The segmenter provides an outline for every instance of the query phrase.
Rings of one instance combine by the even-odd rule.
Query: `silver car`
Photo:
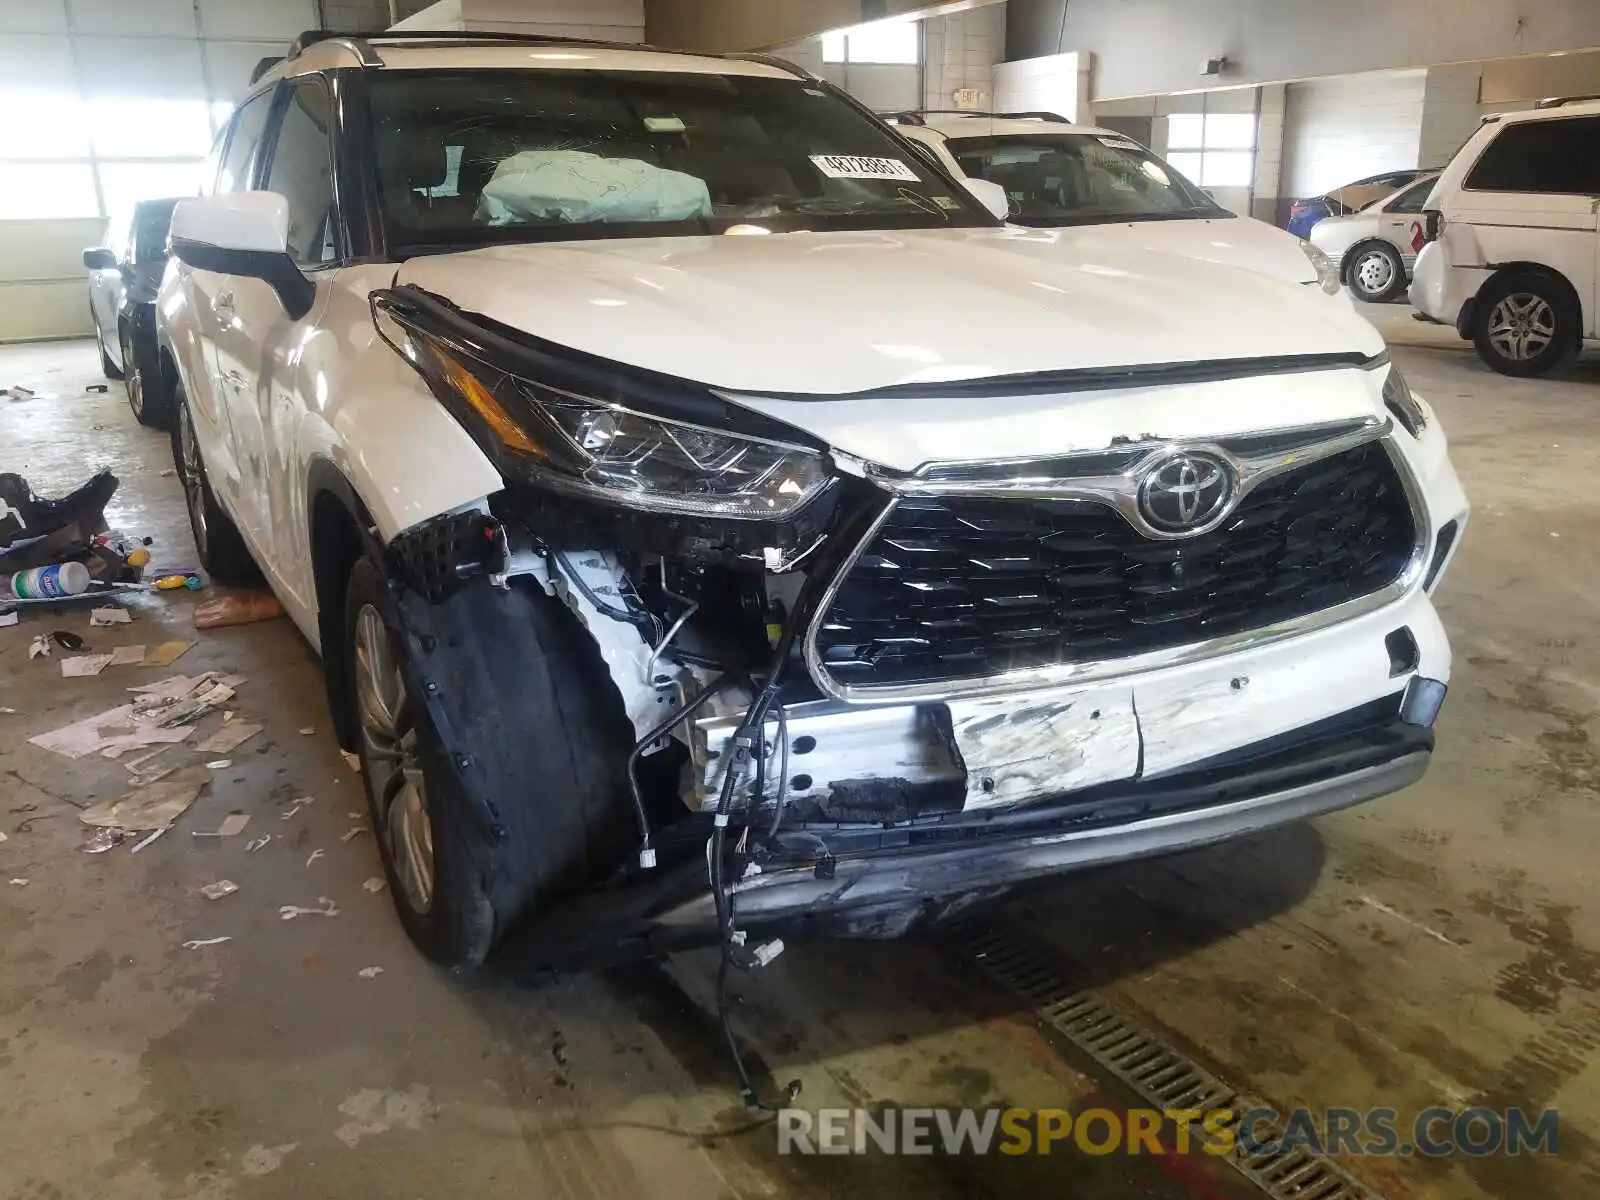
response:
[[[1388,197],[1346,216],[1324,218],[1314,226],[1308,239],[1340,266],[1341,277],[1359,299],[1370,302],[1386,302],[1405,294],[1417,255],[1425,242],[1422,209],[1438,177],[1435,172]]]

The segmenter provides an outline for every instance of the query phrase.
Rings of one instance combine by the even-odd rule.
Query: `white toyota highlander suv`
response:
[[[479,962],[508,931],[550,963],[714,939],[762,960],[741,935],[789,925],[886,934],[1033,877],[1232,838],[1394,792],[1423,775],[1449,673],[1450,651],[1431,600],[1468,513],[1436,418],[1408,389],[1374,330],[1319,287],[1128,240],[1007,227],[929,155],[834,88],[783,62],[550,40],[309,36],[256,82],[220,142],[207,194],[177,206],[159,309],[162,378],[175,405],[174,450],[203,563],[224,582],[260,570],[323,659],[339,739],[359,754],[397,910],[421,951],[448,965]]]

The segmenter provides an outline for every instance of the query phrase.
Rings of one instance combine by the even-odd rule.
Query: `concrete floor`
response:
[[[120,668],[77,681],[25,656],[35,631],[87,626],[84,614],[31,615],[1,635],[0,748],[0,1060],[0,1197],[559,1196],[1247,1196],[1250,1189],[1212,1160],[1064,1154],[1021,1160],[779,1158],[772,1133],[740,1112],[710,1009],[711,956],[534,986],[494,974],[461,980],[432,970],[407,947],[386,896],[361,888],[379,869],[370,836],[341,840],[364,803],[328,732],[316,661],[287,621],[194,635],[187,593],[139,600],[133,627],[90,634],[93,647],[193,636],[201,643],[171,670]],[[1076,977],[1241,1085],[1279,1105],[1560,1107],[1559,1159],[1360,1160],[1352,1169],[1390,1198],[1600,1195],[1600,887],[1599,641],[1600,365],[1580,366],[1561,380],[1519,383],[1490,375],[1463,344],[1393,308],[1374,312],[1411,380],[1445,421],[1476,515],[1440,601],[1458,656],[1433,771],[1406,794],[1245,844],[1058,881],[1014,900],[1009,913],[1050,937]],[[802,1079],[804,1105],[1127,1104],[1133,1099],[1042,1034],[1028,1007],[991,987],[934,938],[892,943],[803,943],[746,986],[739,1028],[774,1080]],[[74,763],[26,744],[27,737],[116,704],[123,686],[212,667],[246,675],[236,709],[267,729],[235,754],[176,830],[140,854],[80,855],[78,808],[126,789],[125,768],[97,758]],[[134,426],[120,392],[84,394],[97,376],[92,348],[79,343],[0,350],[0,386],[25,382],[38,397],[0,405],[0,468],[25,472],[41,491],[63,489],[103,463],[123,477],[111,523],[157,537],[157,561],[193,561],[165,439]],[[247,835],[222,844],[191,839],[233,809],[253,814]],[[279,905],[311,903],[332,897],[340,914],[280,921]],[[210,903],[196,889],[225,876],[241,891]],[[285,802],[305,794],[316,802],[283,822]],[[243,842],[261,831],[280,835],[256,855]],[[182,942],[221,936],[233,941],[193,951]]]

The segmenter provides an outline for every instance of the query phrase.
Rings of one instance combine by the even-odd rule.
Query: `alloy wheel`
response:
[[[434,855],[426,785],[420,759],[417,731],[392,636],[376,608],[369,604],[359,609],[356,622],[355,670],[363,765],[374,802],[379,835],[385,839],[392,867],[411,908],[421,915],[430,911],[434,889]]]
[[[209,533],[205,503],[203,467],[187,404],[180,403],[178,414],[179,452],[177,465],[195,538],[201,557],[205,558]]]
[[[1511,361],[1527,362],[1537,358],[1549,348],[1556,334],[1556,314],[1550,303],[1540,296],[1525,291],[1508,295],[1493,307],[1488,322],[1488,339],[1495,350]]]
[[[124,382],[131,410],[138,419],[143,417],[144,399],[142,373],[137,363],[128,337],[124,334],[121,339],[121,349],[124,371]]]

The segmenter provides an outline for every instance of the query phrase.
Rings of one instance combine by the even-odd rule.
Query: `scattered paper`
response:
[[[308,796],[295,799],[288,808],[280,816],[281,820],[286,821],[292,818],[302,809],[314,803],[314,799]]]
[[[171,827],[167,825],[163,825],[150,833],[133,847],[130,853],[137,854],[164,835]]]
[[[25,887],[29,885],[30,880],[26,878],[13,878],[9,880],[9,886],[20,887]]]
[[[323,857],[324,853],[323,849],[314,849],[307,859],[305,865],[307,869],[315,862]]]
[[[191,831],[191,836],[195,838],[223,838],[235,836],[242,832],[248,825],[250,818],[248,814],[238,813],[232,813],[226,817],[217,830],[213,831],[203,831],[197,830]]]
[[[238,885],[230,880],[224,879],[213,883],[202,886],[199,891],[207,900],[216,901],[222,899],[238,891]]]
[[[348,843],[358,836],[370,832],[365,825],[358,825],[350,829],[340,837],[341,842]]]
[[[315,734],[315,727],[311,726],[299,728],[299,734],[303,736],[310,736]]]
[[[384,968],[376,966],[359,969],[358,974],[361,978],[368,979],[372,979],[383,973]]]
[[[0,628],[14,626],[19,624],[20,614],[14,611],[0,613]]]
[[[186,773],[187,777],[181,776],[134,789],[115,800],[94,805],[78,814],[84,824],[135,830],[152,830],[172,823],[186,811],[198,796],[206,780]]]
[[[97,752],[106,758],[115,758],[131,750],[184,741],[194,733],[193,727],[163,728],[156,723],[160,711],[137,713],[134,705],[129,703],[29,739],[29,743],[76,760]]]
[[[0,706],[0,715],[16,715],[17,710],[7,706]]]
[[[247,853],[254,853],[266,846],[272,839],[272,834],[263,834],[247,843],[246,848]]]
[[[154,667],[168,666],[192,648],[196,643],[192,641],[169,641],[158,645],[144,656],[143,665]]]
[[[386,882],[384,878],[375,876],[365,880],[362,885],[363,889],[369,893],[376,894],[382,891],[386,886]]]
[[[79,846],[81,852],[89,854],[101,854],[117,847],[127,840],[128,834],[126,830],[118,828],[102,828],[92,835]]]
[[[42,634],[35,637],[30,644],[29,655],[30,660],[43,656],[48,656],[52,654],[51,644],[48,636]]]
[[[183,948],[189,950],[196,950],[229,942],[233,939],[229,935],[207,939],[191,940],[182,943]]]
[[[213,771],[219,771],[227,769],[232,766],[232,759],[220,759],[218,760],[212,760],[205,763],[206,769]]]
[[[361,764],[358,755],[346,750],[341,750],[340,753],[347,765],[353,770],[359,773],[361,769]]]
[[[143,644],[123,646],[114,648],[111,657],[110,666],[138,666],[145,665],[145,658],[146,648]]]
[[[287,921],[306,915],[320,915],[330,917],[339,915],[339,910],[331,899],[324,897],[318,897],[318,908],[308,908],[292,905],[286,905],[279,908],[280,919]]]
[[[242,722],[235,724],[226,724],[228,714],[224,713],[224,727],[217,730],[195,747],[198,752],[212,754],[228,754],[261,731],[262,725]]]
[[[97,675],[111,664],[113,656],[109,654],[101,655],[83,655],[61,659],[61,675],[65,678],[91,677]]]
[[[114,606],[107,606],[91,610],[90,616],[90,627],[107,627],[118,624],[127,624],[132,622],[132,616],[126,609]]]

